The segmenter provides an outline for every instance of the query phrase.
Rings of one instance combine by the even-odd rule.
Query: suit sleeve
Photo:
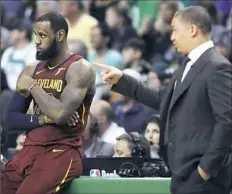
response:
[[[232,69],[231,65],[226,65],[216,70],[216,71],[211,77],[208,83],[208,93],[209,99],[215,119],[215,123],[212,136],[211,142],[207,151],[203,156],[200,162],[199,166],[209,174],[213,177],[216,177],[218,172],[223,165],[225,161],[225,156],[228,156],[230,148],[232,144],[232,85]]]
[[[155,109],[159,109],[162,98],[165,92],[165,88],[154,90],[149,88],[141,82],[140,82],[128,75],[123,74],[123,75],[119,81],[116,85],[113,85],[112,90],[126,96],[130,97],[143,104]]]

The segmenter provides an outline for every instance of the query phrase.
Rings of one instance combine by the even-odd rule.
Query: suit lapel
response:
[[[209,57],[211,49],[210,49],[201,55],[201,56],[193,65],[189,71],[185,78],[181,84],[174,93],[171,100],[170,107],[169,111],[170,111],[178,99],[179,98],[180,98],[183,93],[189,88],[191,84],[197,76],[206,65],[209,61],[210,57]],[[182,77],[182,73],[179,78]]]
[[[173,93],[176,81],[180,75],[183,71],[184,67],[180,67],[173,76],[167,89],[163,99],[162,102],[160,112],[161,110],[160,114],[163,119],[167,117],[168,109],[170,106],[170,104]]]

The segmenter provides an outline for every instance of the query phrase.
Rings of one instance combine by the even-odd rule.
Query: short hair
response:
[[[113,118],[114,115],[113,112],[111,105],[109,104],[110,103],[104,100],[98,100],[94,102],[91,106],[91,108],[95,108],[96,106],[100,109],[99,110],[100,113],[105,115],[108,122],[111,122]]]
[[[127,142],[128,142],[128,148],[132,151],[139,143],[142,148],[143,148],[145,152],[145,156],[150,156],[150,145],[148,141],[145,137],[140,134],[136,132],[132,132],[132,133],[126,133],[116,138],[117,141],[123,140]],[[135,133],[139,136],[140,140],[138,143],[134,142],[133,138],[132,137],[133,133],[134,133]]]
[[[136,38],[131,38],[133,39],[129,39],[125,44],[123,47],[123,49],[129,48],[133,48],[131,49],[142,51],[140,52],[144,53],[145,47],[145,43],[142,39]]]
[[[81,11],[84,11],[84,7],[83,0],[74,0],[78,6]]]
[[[128,11],[126,9],[120,8],[117,4],[113,4],[109,6],[108,9],[112,9],[118,16],[123,18],[124,19],[123,23],[124,21],[124,25],[130,25],[132,24],[132,20],[130,18],[128,14]]]
[[[103,23],[99,23],[99,24],[95,26],[95,28],[99,28],[101,31],[101,35],[104,37],[110,37],[111,35],[111,31],[109,27],[105,24]]]
[[[178,7],[178,2],[174,1],[161,1],[159,5],[159,8],[161,5],[165,5],[169,8],[167,9],[170,9],[172,12],[174,16],[175,12],[177,12],[179,8]]]
[[[66,34],[66,38],[68,34],[68,24],[65,18],[60,14],[56,12],[51,12],[46,14],[45,14],[41,16],[37,19],[36,20],[35,22],[39,22],[46,21],[50,22],[51,27],[54,33],[56,33],[60,30],[64,30]]]
[[[190,6],[178,11],[178,12],[175,13],[174,17],[179,16],[185,21],[190,23],[191,24],[195,25],[200,29],[203,34],[209,34],[211,31],[212,25],[211,18],[206,9],[200,6]]]
[[[110,47],[111,47],[112,40],[111,31],[109,27],[105,24],[104,23],[100,23],[93,28],[99,28],[101,32],[102,37],[110,39],[109,40],[107,46]]]

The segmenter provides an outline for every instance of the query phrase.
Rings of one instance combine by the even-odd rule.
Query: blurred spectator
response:
[[[159,148],[160,130],[160,119],[158,115],[153,115],[147,120],[145,124],[145,128],[143,132],[145,137],[149,142],[150,146],[150,152],[151,158],[159,158],[158,151],[159,153]]]
[[[1,86],[0,101],[0,105],[1,109],[0,113],[1,115],[1,153],[6,154],[7,147],[8,135],[7,129],[4,126],[4,121],[6,117],[6,113],[10,100],[11,99],[13,95],[13,91],[10,90],[8,85],[6,75],[2,68],[1,69]]]
[[[5,71],[7,78],[9,86],[13,91],[16,87],[16,82],[19,75],[26,65],[34,65],[36,62],[36,49],[34,44],[30,43],[32,37],[33,27],[31,23],[29,21],[25,20],[21,20],[16,23],[16,24],[10,35],[10,42],[12,46],[6,49],[3,54],[1,59],[1,63],[2,67]]]
[[[6,13],[4,4],[1,2],[0,1],[0,6],[1,20],[1,29],[2,27],[3,26],[4,26],[6,18]],[[2,34],[1,35],[2,37]]]
[[[50,1],[44,0],[40,0],[36,1],[36,18],[40,18],[39,17],[50,12],[56,12],[58,9],[58,5],[57,1],[53,0],[48,0]]]
[[[152,62],[153,67],[154,65],[154,70],[156,73],[156,69],[157,61],[163,60],[162,59],[162,57],[165,52],[172,44],[170,37],[171,33],[171,22],[174,14],[178,9],[178,3],[175,1],[163,1],[160,3],[158,15],[155,21],[153,23],[152,19],[148,18],[144,20],[139,32],[140,35],[147,44],[146,43],[145,55],[146,59],[147,59]]]
[[[144,50],[145,48],[145,44],[142,39],[134,38],[129,40],[125,43],[125,44],[122,51],[123,59],[123,68],[130,68],[138,72],[142,75],[147,75],[151,70],[151,65],[141,57],[143,57]]]
[[[90,112],[88,119],[88,122],[85,130],[83,136],[83,148],[85,157],[89,157],[106,156],[111,156],[113,155],[114,145],[106,142],[102,141],[100,137],[100,131],[97,120],[94,117]]]
[[[226,24],[227,29],[232,31],[232,8],[231,11],[227,21]]]
[[[94,0],[93,2],[92,0],[89,6],[89,10],[90,14],[94,17],[101,23],[105,22],[105,19],[106,9],[110,6],[117,3],[118,0]]]
[[[120,126],[124,128],[126,132],[140,132],[143,127],[144,123],[144,120],[150,115],[154,113],[154,110],[150,109],[150,108],[143,105],[128,97],[124,96],[121,95],[121,100],[118,102],[113,104],[112,106],[114,114],[114,121]],[[139,81],[140,79],[140,82],[142,78],[139,73],[132,69],[126,69],[122,72],[129,75]]]
[[[4,51],[9,45],[9,39],[10,33],[6,28],[2,27],[1,28],[1,40],[0,44],[1,48],[0,46],[1,50],[1,57]]]
[[[99,24],[92,29],[91,36],[91,40],[92,46],[94,50],[89,52],[88,59],[89,62],[95,62],[102,63],[119,68],[122,62],[122,57],[120,53],[116,50],[112,49],[110,49],[111,37],[110,30],[107,25],[103,24]],[[109,87],[105,87],[102,83],[102,81],[100,77],[100,70],[96,69],[95,69],[97,73],[96,79],[96,83],[97,85],[95,97],[94,99],[100,99],[103,95],[103,94],[108,92],[109,91]]]
[[[125,130],[121,127],[120,127],[112,120],[113,118],[113,114],[111,106],[108,102],[101,100],[97,101],[95,101],[92,103],[90,111],[97,120],[99,128],[99,136],[100,136],[102,141],[114,144],[116,143],[116,137],[117,137],[125,133]]]
[[[3,69],[1,67],[1,89],[0,98],[1,114],[1,123],[2,125],[5,118],[5,114],[8,104],[8,103],[13,95],[13,93],[10,89],[8,85],[6,75]]]
[[[94,51],[90,52],[89,51],[88,60],[91,62],[103,63],[105,64],[119,68],[122,62],[122,58],[121,54],[117,51],[113,49],[110,49],[110,45],[111,39],[110,29],[104,24],[99,24],[92,29],[91,36],[91,41]]]
[[[120,9],[125,9],[123,10],[127,11],[128,15],[132,21],[132,26],[136,29],[140,28],[139,27],[140,21],[140,10],[137,5],[138,0],[132,0],[134,1],[126,0],[121,0],[120,2],[119,0],[119,5],[118,5]]]
[[[34,22],[36,14],[36,0],[23,0],[19,7],[17,11],[17,17],[21,19],[26,19],[32,21],[30,22]]]
[[[112,40],[112,48],[116,49],[120,51],[123,47],[125,42],[130,38],[137,37],[136,31],[135,31],[133,27],[130,19],[128,16],[126,11],[122,9],[121,9],[116,5],[115,5],[107,8],[106,13],[106,22],[108,26],[109,26],[111,30]]]
[[[73,40],[69,40],[68,43],[68,47],[70,52],[74,53],[78,53],[78,54],[86,59],[87,59],[88,51],[87,47],[86,46],[83,41],[76,39],[71,39]]]
[[[216,6],[214,2],[206,1],[199,1],[198,5],[203,6],[208,12],[211,17],[212,21],[212,27],[211,34],[211,38],[219,52],[225,56],[225,57],[229,58],[230,52],[230,46],[228,45],[232,45],[229,42],[231,37],[230,34],[232,33],[228,33],[228,30],[223,25],[219,23],[219,17],[218,12],[216,8]]]
[[[83,3],[81,0],[60,0],[59,2],[60,10],[63,15],[67,19],[69,26],[68,40],[74,39],[78,39],[84,42],[88,49],[91,50],[91,46],[90,37],[92,29],[92,28],[98,24],[98,21],[93,17],[85,13]]]
[[[230,0],[215,0],[216,7],[219,12],[221,17],[220,22],[223,25],[225,25],[228,18],[230,14],[230,12],[232,9],[232,5]]]
[[[117,142],[114,149],[114,153],[113,157],[132,157],[135,155],[139,156],[140,155],[141,155],[145,157],[150,157],[150,147],[148,142],[146,138],[139,134],[135,132],[131,133],[126,133],[118,137],[117,138]],[[135,149],[136,150],[137,150],[141,152],[143,153],[136,153]],[[136,147],[140,147],[137,149],[136,148]]]

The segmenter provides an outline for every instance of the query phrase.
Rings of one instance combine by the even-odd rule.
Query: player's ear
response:
[[[57,41],[60,42],[64,40],[65,38],[65,31],[63,30],[59,30],[57,33]]]

